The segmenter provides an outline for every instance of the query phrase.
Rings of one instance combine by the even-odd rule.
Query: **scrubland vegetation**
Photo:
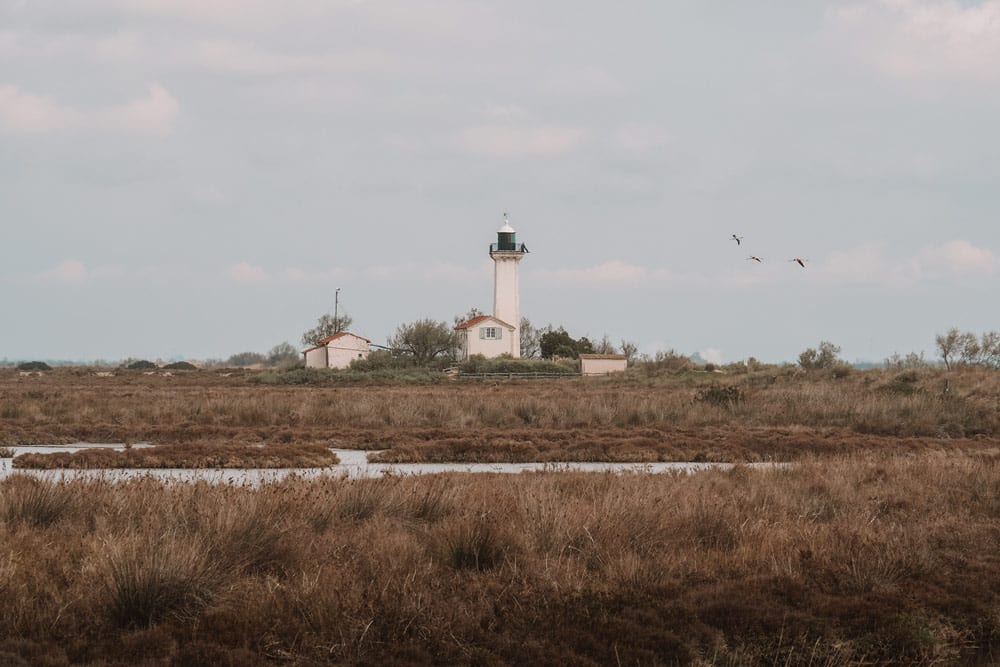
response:
[[[53,469],[163,468],[288,468],[325,467],[338,463],[338,458],[329,448],[316,444],[288,444],[280,446],[251,446],[230,442],[184,442],[150,447],[140,447],[117,450],[105,448],[91,448],[73,452],[37,453],[23,454],[15,459],[14,466],[20,468]]]
[[[777,470],[736,469],[675,476],[556,473],[509,475],[445,475],[416,478],[289,480],[256,488],[189,483],[75,481],[58,483],[17,476],[0,481],[0,661],[4,664],[146,664],[150,665],[355,664],[753,664],[818,665],[989,662],[1000,641],[1000,464],[996,456],[864,454],[817,461]]]
[[[724,373],[638,369],[620,377],[498,381],[375,382],[359,385],[338,383],[351,372],[311,371],[321,383],[256,385],[267,373],[226,375],[202,372],[164,377],[130,373],[107,379],[60,369],[39,377],[0,371],[0,445],[61,443],[80,441],[264,445],[277,449],[296,444],[384,450],[384,461],[716,460],[723,461],[788,460],[869,450],[902,451],[984,451],[1000,446],[1000,374],[983,368],[947,372],[943,369],[852,371],[841,375],[839,369],[807,372],[792,368],[731,367]]]

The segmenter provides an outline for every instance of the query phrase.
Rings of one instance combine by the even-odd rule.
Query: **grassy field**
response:
[[[744,467],[679,476],[563,473],[291,480],[255,488],[194,483],[68,481],[57,483],[15,476],[0,483],[0,664],[295,665],[344,664],[756,664],[805,665],[947,664],[994,661],[1000,644],[1000,464],[997,456],[867,454],[804,462],[792,468],[757,472]]]
[[[78,370],[60,370],[40,376],[23,377],[13,371],[0,371],[0,445],[61,443],[79,441],[214,445],[218,447],[266,445],[275,453],[285,446],[317,446],[387,450],[378,456],[383,461],[641,461],[706,460],[725,461],[796,460],[809,456],[836,456],[865,451],[991,451],[1000,446],[1000,374],[986,371],[856,371],[838,379],[829,373],[802,373],[785,368],[736,375],[695,373],[501,382],[448,382],[429,384],[336,384],[339,376],[331,373],[320,385],[255,384],[253,374],[190,373],[167,376],[124,372],[109,378]]]
[[[477,664],[789,665],[990,664],[1000,651],[1000,373],[859,371],[840,377],[773,369],[739,376],[702,373],[501,383],[339,384],[335,375],[316,385],[258,384],[252,375],[191,374],[98,376],[79,369],[28,377],[0,370],[0,445],[93,441],[155,442],[160,447],[99,455],[152,458],[145,463],[244,462],[243,456],[313,456],[334,446],[381,450],[381,460],[652,460],[796,461],[796,466],[663,475],[549,472],[512,475],[291,479],[258,487],[153,481],[45,481],[17,474],[0,482],[0,665]]]

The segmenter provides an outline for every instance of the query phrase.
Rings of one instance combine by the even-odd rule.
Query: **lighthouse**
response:
[[[528,251],[525,245],[517,243],[515,230],[511,227],[505,212],[503,226],[497,231],[497,241],[489,245],[489,254],[494,263],[494,302],[492,315],[479,315],[456,326],[456,330],[461,334],[462,346],[462,358],[467,359],[476,354],[491,358],[507,354],[515,358],[520,358],[519,264]]]
[[[527,251],[526,245],[517,243],[515,230],[510,225],[506,213],[504,213],[504,225],[497,231],[497,242],[490,246],[489,254],[494,263],[494,297],[493,316],[497,319],[508,323],[514,327],[511,355],[516,358],[520,357],[519,265]]]

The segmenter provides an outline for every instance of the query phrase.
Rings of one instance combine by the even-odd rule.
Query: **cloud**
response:
[[[231,266],[226,272],[228,277],[234,282],[241,284],[258,284],[266,282],[272,279],[263,268],[244,261]]]
[[[668,131],[661,127],[653,125],[631,124],[626,124],[615,130],[612,135],[612,144],[619,149],[634,153],[643,153],[654,150],[661,149],[670,145],[672,141],[672,136]]]
[[[991,249],[978,247],[971,243],[964,240],[952,240],[940,246],[933,246],[923,249],[915,260],[928,273],[947,273],[963,276],[979,276],[988,277],[994,275],[998,268],[998,259]]]
[[[143,133],[163,134],[171,129],[179,111],[178,101],[159,84],[150,84],[147,96],[118,107],[113,107],[98,114],[98,125],[112,129],[123,128],[134,132]]]
[[[868,243],[845,251],[834,253],[818,267],[818,274],[829,282],[840,284],[871,284],[897,288],[910,287],[920,282],[931,281],[951,281],[993,276],[1000,267],[996,256],[990,249],[979,247],[965,240],[952,240],[940,245],[925,246],[910,257],[892,257],[887,254],[885,245],[880,243]]]
[[[551,125],[536,125],[532,126],[514,125],[478,125],[463,129],[459,135],[459,144],[462,149],[471,154],[507,158],[554,156],[571,151],[579,146],[584,138],[584,132],[580,129]]]
[[[976,4],[962,3],[955,0],[870,0],[866,2],[852,2],[835,7],[829,13],[836,29],[846,35],[860,55],[890,76],[907,79],[963,77],[984,80],[1000,80],[1000,0],[988,0]]]
[[[669,280],[672,276],[669,271],[662,269],[652,269],[618,260],[612,260],[595,266],[581,269],[572,269],[538,270],[532,274],[542,280],[564,284],[584,286],[601,286],[630,285],[644,282]]]
[[[274,52],[260,49],[250,44],[224,40],[205,41],[197,46],[192,56],[195,63],[217,71],[241,74],[266,75],[276,75],[293,73],[367,71],[386,67],[392,59],[384,52],[373,50],[358,50],[337,54],[302,55]]]
[[[80,114],[72,109],[61,106],[51,99],[25,92],[12,85],[0,85],[0,132],[15,134],[34,134],[66,129],[79,123]]]
[[[38,274],[36,278],[43,283],[63,285],[80,285],[93,280],[122,278],[124,274],[119,268],[111,266],[102,266],[90,270],[82,261],[74,259],[67,259],[57,265]]]
[[[123,104],[90,111],[82,110],[59,104],[52,99],[26,92],[12,85],[0,85],[0,133],[15,134],[37,134],[73,130],[125,131],[139,133],[163,134],[170,130],[178,114],[179,106],[177,101],[161,84],[149,84],[147,96]]]

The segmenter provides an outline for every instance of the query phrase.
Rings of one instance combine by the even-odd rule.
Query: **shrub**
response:
[[[818,349],[809,348],[799,354],[799,364],[803,369],[808,370],[829,369],[843,363],[837,356],[842,349],[829,341],[823,341],[819,344]]]
[[[21,475],[17,475],[8,479],[0,488],[0,514],[6,522],[13,524],[21,523],[36,527],[46,527],[54,524],[67,515],[76,499],[66,486]]]
[[[488,359],[482,355],[473,355],[470,359],[463,363],[459,367],[461,373],[470,374],[495,373],[511,373],[568,374],[577,374],[575,368],[565,366],[555,362],[542,360],[516,359],[506,356]]]
[[[13,458],[15,454],[15,449],[8,447],[0,447],[0,458]]]
[[[170,370],[191,371],[198,370],[196,366],[188,362],[184,361],[180,361],[178,362],[174,362],[163,366],[163,370]]]
[[[721,407],[734,407],[744,400],[744,396],[741,390],[736,386],[724,386],[713,384],[712,386],[701,389],[696,393],[695,400],[698,401]]]
[[[507,549],[494,523],[481,516],[449,528],[444,534],[444,556],[447,563],[456,570],[490,571],[502,564],[505,558]]]
[[[22,371],[50,371],[53,369],[47,363],[40,361],[31,361],[29,362],[24,362],[17,365],[17,370]]]
[[[113,622],[120,627],[149,627],[160,621],[170,618],[189,620],[211,600],[216,578],[204,554],[191,543],[170,539],[148,544],[133,542],[115,550],[110,557],[108,579],[106,585],[109,599],[107,612]]]
[[[150,370],[159,368],[156,364],[147,360],[136,360],[129,363],[125,366],[129,370]]]

